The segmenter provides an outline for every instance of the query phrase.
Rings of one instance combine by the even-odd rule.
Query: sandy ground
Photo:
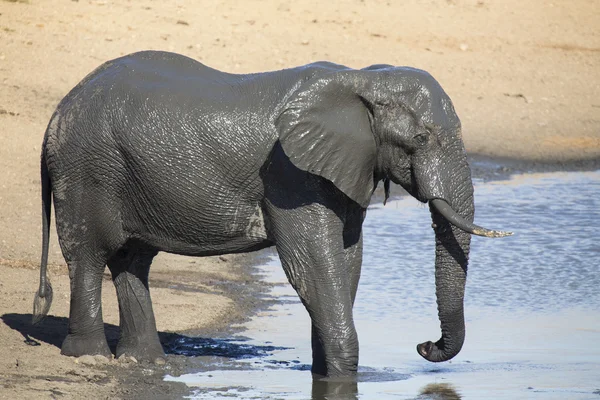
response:
[[[0,283],[0,339],[3,345],[0,349],[0,399],[54,398],[81,398],[93,392],[95,398],[163,398],[186,392],[184,385],[160,384],[165,373],[176,375],[188,365],[186,357],[171,356],[168,365],[155,366],[113,361],[109,364],[60,356],[60,347],[67,330],[69,303],[69,281],[65,264],[51,264],[49,274],[54,290],[54,298],[49,317],[37,326],[31,327],[32,294],[39,276],[39,263],[35,262],[0,259],[0,269],[2,276]],[[261,288],[249,283],[252,271],[243,265],[248,257],[236,256],[214,257],[200,259],[160,254],[153,265],[151,284],[154,309],[161,341],[166,345],[181,337],[177,332],[189,332],[208,337],[217,336],[233,322],[241,321],[256,308],[258,300],[252,299]],[[108,272],[103,283],[103,316],[110,347],[114,350],[118,336],[119,315],[115,291]],[[138,386],[151,381],[152,387]]]
[[[89,366],[59,355],[59,346],[65,333],[68,310],[68,280],[55,235],[51,240],[51,276],[56,291],[50,318],[39,328],[30,328],[31,300],[36,289],[40,239],[39,154],[44,129],[57,102],[80,80],[103,61],[142,49],[159,49],[179,52],[226,71],[239,73],[279,69],[325,59],[358,68],[377,63],[408,65],[428,70],[437,78],[453,100],[463,123],[463,136],[468,151],[473,154],[555,162],[600,159],[600,10],[595,0],[563,2],[505,0],[357,1],[202,1],[0,0],[0,319],[0,398],[77,398],[93,393],[95,398],[134,397],[141,394],[122,382],[155,379],[156,393],[176,397],[178,388],[156,385],[165,369],[117,364]],[[151,286],[158,326],[162,333],[221,327],[253,308],[236,296],[235,282],[242,286],[247,278],[246,257],[201,259],[161,256],[153,267]],[[108,279],[104,293],[104,317],[112,333],[118,320],[115,294]],[[234,287],[214,283],[223,281],[234,282]]]

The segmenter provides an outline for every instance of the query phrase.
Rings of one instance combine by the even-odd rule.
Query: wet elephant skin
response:
[[[439,198],[466,221],[473,221],[473,187],[460,132],[460,123],[448,96],[427,71],[379,64],[360,70],[324,62],[278,71],[244,75],[225,74],[186,57],[168,52],[146,51],[108,61],[86,77],[60,102],[47,127],[42,153],[43,246],[40,288],[35,298],[34,321],[39,321],[49,310],[52,292],[46,269],[51,203],[53,198],[59,240],[71,277],[71,303],[68,334],[62,346],[63,355],[110,354],[103,331],[100,289],[103,270],[108,265],[116,287],[120,312],[120,337],[117,354],[152,360],[165,356],[157,335],[148,286],[148,273],[153,257],[160,251],[196,256],[248,252],[275,245],[287,276],[312,319],[313,373],[317,376],[353,376],[358,365],[358,341],[352,315],[362,260],[362,225],[372,192],[380,181],[398,183],[422,203]],[[471,236],[450,223],[431,207],[436,241],[436,283],[442,334],[441,340],[419,344],[419,354],[431,361],[446,361],[459,352],[464,340],[463,296]]]

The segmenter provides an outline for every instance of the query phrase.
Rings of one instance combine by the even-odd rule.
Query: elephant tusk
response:
[[[503,237],[513,235],[513,232],[490,230],[476,225],[467,221],[454,211],[446,201],[441,199],[432,199],[429,203],[447,220],[455,226],[469,233],[481,236],[493,238]]]

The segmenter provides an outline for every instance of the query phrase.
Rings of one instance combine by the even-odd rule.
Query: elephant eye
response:
[[[422,145],[426,144],[428,139],[428,135],[425,133],[420,133],[414,136],[414,138],[417,144]]]

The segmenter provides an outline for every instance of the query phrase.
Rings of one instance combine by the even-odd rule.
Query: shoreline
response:
[[[592,171],[600,169],[600,157],[594,158],[585,158],[565,160],[547,159],[536,160],[538,159],[513,157],[513,158],[477,153],[468,153],[467,157],[474,178],[481,178],[485,179],[489,177],[491,173],[498,174],[502,177],[507,177],[514,174],[539,173],[547,173],[560,171],[565,172]]]
[[[130,368],[125,376],[119,366],[108,366],[107,371],[118,383],[119,392],[122,399],[138,399],[159,400],[165,398],[182,398],[191,394],[193,389],[183,383],[164,380],[165,375],[177,376],[194,371],[202,370],[204,359],[213,357],[213,347],[219,347],[218,356],[235,357],[237,349],[228,346],[229,339],[244,333],[245,329],[242,325],[275,302],[267,298],[272,285],[261,279],[262,275],[258,268],[269,256],[270,249],[264,249],[256,252],[227,255],[228,268],[234,269],[239,276],[234,282],[228,281],[213,282],[213,289],[221,290],[224,296],[232,300],[233,304],[231,312],[202,326],[175,332],[158,332],[168,361],[164,366],[147,363],[140,363],[138,368]],[[158,282],[153,279],[150,273],[150,285],[156,287]],[[116,346],[116,338],[114,338],[114,346]]]

